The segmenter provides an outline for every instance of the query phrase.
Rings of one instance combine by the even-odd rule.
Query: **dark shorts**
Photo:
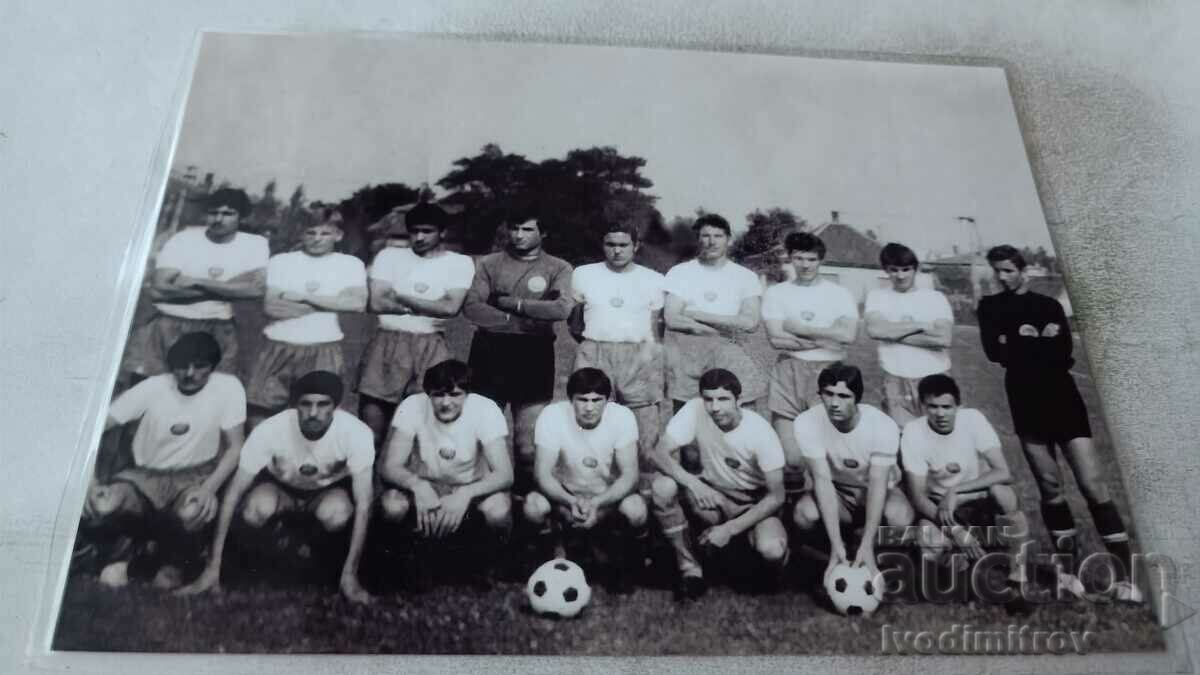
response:
[[[238,375],[238,345],[235,325],[232,320],[204,320],[180,318],[157,312],[149,322],[132,332],[129,338],[122,370],[146,377],[169,372],[166,357],[170,348],[182,335],[192,332],[202,332],[211,335],[220,346],[222,355],[216,371]]]
[[[495,333],[477,330],[472,340],[468,362],[472,372],[472,391],[491,399],[502,406],[506,403],[520,405],[552,401],[555,384],[555,363],[554,336],[542,336]]]
[[[184,492],[203,483],[214,471],[218,463],[218,457],[198,465],[174,469],[153,469],[134,466],[124,469],[113,476],[110,483],[122,482],[132,485],[153,509],[160,511],[175,505]]]
[[[366,347],[359,363],[357,383],[357,392],[389,403],[398,404],[405,396],[422,392],[422,380],[427,369],[452,357],[443,334],[439,333],[424,334],[378,329]]]
[[[246,387],[247,400],[248,404],[270,411],[279,411],[287,406],[290,396],[290,388],[296,380],[312,371],[321,370],[330,371],[344,378],[344,362],[342,343],[338,341],[308,345],[297,345],[269,339],[265,339]]]
[[[310,489],[299,488],[279,481],[267,472],[263,470],[255,480],[247,495],[253,494],[255,490],[265,485],[273,489],[281,497],[276,513],[293,512],[313,512],[324,496],[340,491],[353,502],[352,482],[350,477],[346,477],[322,488]]]
[[[1005,388],[1013,420],[1015,433],[1021,437],[1037,441],[1061,443],[1077,438],[1090,438],[1092,433],[1086,407],[1072,376],[1068,371],[1028,373],[1008,370],[1005,376]]]
[[[964,526],[984,527],[994,525],[996,517],[1003,514],[995,499],[991,498],[989,490],[984,489],[971,492],[958,494],[958,503],[955,509],[954,514],[956,521]],[[932,492],[928,495],[935,504],[940,505],[942,495]]]

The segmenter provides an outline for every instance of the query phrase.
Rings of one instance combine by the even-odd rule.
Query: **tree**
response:
[[[529,177],[536,165],[521,155],[505,153],[497,144],[484,145],[477,156],[460,158],[453,163],[455,168],[437,181],[437,185],[450,192],[445,201],[460,204],[464,209],[458,233],[466,250],[473,253],[483,253],[491,250],[496,240],[497,228],[520,211],[528,211],[531,196],[528,185]]]
[[[276,188],[276,182],[273,178],[264,187],[262,195],[256,201],[252,210],[252,220],[254,227],[260,231],[271,231],[277,228],[279,201],[275,196]]]
[[[366,257],[369,247],[367,243],[370,238],[367,228],[398,206],[402,206],[416,202],[420,194],[418,190],[403,183],[385,183],[377,185],[367,185],[357,190],[349,197],[337,204],[336,209],[343,219],[342,226],[344,235],[340,248],[345,252]]]
[[[807,223],[793,214],[790,210],[782,208],[771,208],[765,212],[756,210],[746,216],[748,230],[738,238],[731,250],[731,257],[742,261],[749,256],[760,255],[781,244],[786,234],[803,229]]]

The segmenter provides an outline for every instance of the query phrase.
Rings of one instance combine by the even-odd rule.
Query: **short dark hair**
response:
[[[723,230],[727,236],[731,236],[731,227],[727,220],[718,214],[713,213],[709,213],[701,216],[695,221],[692,227],[693,231],[698,231],[704,227],[713,227]]]
[[[290,392],[290,401],[293,406],[304,396],[310,394],[326,395],[332,398],[334,406],[340,405],[344,392],[344,384],[340,376],[332,372],[323,370],[316,370],[308,373],[298,379],[292,384]]]
[[[602,370],[591,367],[585,367],[577,370],[570,375],[567,381],[566,388],[568,399],[578,395],[593,393],[599,394],[607,398],[611,397],[612,389],[612,384],[610,379]]]
[[[431,395],[448,393],[456,389],[461,389],[465,392],[471,392],[471,369],[467,364],[459,360],[451,359],[440,363],[427,369],[422,380],[422,386],[425,393]]]
[[[205,209],[213,209],[223,205],[231,207],[238,211],[240,216],[244,217],[248,215],[252,212],[252,204],[247,194],[244,190],[235,188],[220,188],[209,195],[205,200]]]
[[[638,244],[640,240],[640,229],[636,224],[631,221],[618,221],[607,224],[602,233],[602,239],[609,234],[616,233],[621,233],[629,235],[634,245]]]
[[[939,373],[923,377],[918,384],[918,398],[923,404],[927,398],[937,397],[947,394],[952,394],[956,405],[961,404],[961,395],[959,387],[953,378],[943,373]]]
[[[986,257],[989,264],[1005,261],[1010,261],[1016,266],[1018,270],[1023,270],[1027,264],[1021,252],[1013,246],[1005,244],[996,246],[988,250]]]
[[[857,366],[838,361],[829,365],[819,373],[817,383],[819,392],[828,386],[835,386],[840,382],[844,382],[849,390],[854,394],[856,403],[861,402],[864,389],[862,373]]]
[[[170,370],[183,369],[190,365],[197,363],[206,363],[215,368],[220,362],[222,357],[222,350],[216,339],[208,333],[196,331],[184,334],[175,341],[168,350],[166,357],[167,366]]]
[[[731,392],[735,398],[740,398],[742,391],[742,385],[736,375],[726,369],[716,368],[707,371],[701,375],[698,385],[698,391],[721,389],[725,389]]]
[[[446,212],[438,205],[425,202],[421,202],[408,211],[404,216],[405,227],[424,224],[436,226],[439,230],[446,228],[447,223]]]
[[[910,248],[900,243],[892,242],[885,245],[882,249],[879,256],[880,266],[884,268],[891,267],[919,267],[919,262],[915,252]]]
[[[807,232],[792,232],[786,236],[784,243],[785,249],[789,254],[795,251],[804,252],[815,252],[822,261],[826,257],[826,247],[823,241],[817,236]]]

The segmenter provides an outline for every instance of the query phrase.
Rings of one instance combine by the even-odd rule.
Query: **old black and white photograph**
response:
[[[126,341],[93,457],[52,641],[54,651],[648,656],[887,654],[1050,655],[1164,651],[1127,494],[1071,301],[1070,279],[1050,236],[1003,66],[395,36],[207,34],[201,42]]]

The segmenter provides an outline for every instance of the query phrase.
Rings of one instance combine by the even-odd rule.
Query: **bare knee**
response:
[[[402,522],[407,516],[411,508],[411,502],[407,495],[400,490],[392,488],[383,491],[380,497],[380,512],[384,519],[390,522],[397,523]]]
[[[999,508],[1002,513],[1008,514],[1013,513],[1019,510],[1019,502],[1015,492],[1010,485],[994,485],[989,488],[989,494]]]
[[[511,496],[506,492],[499,492],[491,495],[482,501],[478,507],[488,526],[492,529],[506,529],[512,525],[512,507]]]
[[[106,485],[95,485],[89,491],[87,498],[90,516],[93,521],[98,521],[106,519],[125,510],[126,494],[129,490],[128,485],[121,483]]]
[[[884,507],[884,522],[889,525],[896,526],[906,526],[912,524],[915,514],[913,508],[905,497],[897,490],[891,490]]]
[[[525,498],[523,508],[523,514],[526,520],[531,523],[536,525],[540,525],[544,524],[551,510],[551,506],[548,500],[539,492],[531,492]]]
[[[627,522],[632,526],[636,528],[642,527],[646,523],[648,515],[648,511],[646,503],[640,494],[635,493],[625,497],[619,504],[618,510]]]
[[[792,516],[794,525],[801,531],[809,531],[815,528],[820,521],[820,514],[815,502],[808,496],[806,495],[798,500],[793,510]]]
[[[196,501],[184,501],[175,508],[174,513],[180,524],[185,531],[190,533],[198,531],[211,522],[215,514],[215,510],[209,512],[207,516],[204,513],[203,506]]]
[[[339,490],[329,494],[322,498],[315,511],[315,516],[327,532],[334,532],[342,530],[352,517],[354,510],[354,505],[348,496],[343,491]]]
[[[279,502],[278,495],[271,491],[257,490],[250,494],[245,503],[242,514],[244,522],[252,527],[263,527],[276,513],[279,509]]]
[[[665,476],[660,476],[655,478],[652,484],[652,500],[656,506],[664,508],[669,507],[676,503],[678,495],[678,485],[672,478]]]
[[[754,545],[757,552],[764,560],[770,563],[781,563],[786,558],[788,549],[786,534],[783,530],[782,525],[776,519],[770,519],[775,522],[767,521],[766,526],[760,526],[763,531],[755,539]]]

